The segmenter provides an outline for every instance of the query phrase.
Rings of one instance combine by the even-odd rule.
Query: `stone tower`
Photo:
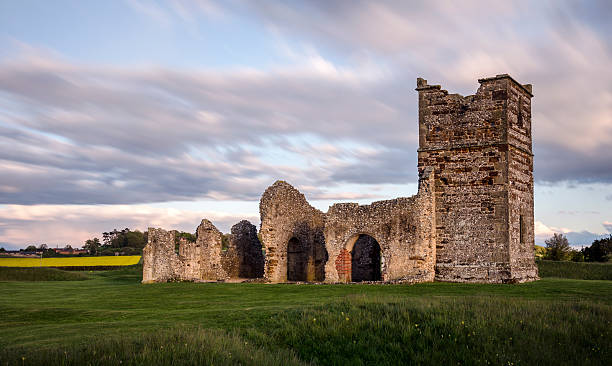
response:
[[[419,94],[419,136],[418,167],[421,174],[428,167],[433,168],[435,185],[436,253],[435,279],[442,281],[471,282],[522,282],[537,279],[537,268],[534,261],[533,164],[531,129],[531,85],[522,85],[508,75],[504,74],[479,80],[480,86],[476,94],[464,97],[458,94],[449,94],[438,85],[428,85],[426,80],[418,78],[416,90]]]

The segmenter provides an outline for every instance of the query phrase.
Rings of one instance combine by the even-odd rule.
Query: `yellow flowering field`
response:
[[[75,257],[53,258],[43,258],[42,260],[39,258],[0,258],[0,267],[71,267],[76,266],[80,267],[109,266],[124,266],[137,264],[139,261],[141,256],[102,256],[98,257]]]

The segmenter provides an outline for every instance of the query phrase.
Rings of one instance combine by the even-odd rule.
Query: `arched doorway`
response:
[[[307,276],[308,254],[305,246],[296,238],[294,237],[289,240],[287,247],[287,281],[307,281]]]
[[[372,281],[382,281],[381,266],[381,251],[379,243],[372,237],[368,235],[363,234],[358,237],[351,252],[351,282]]]

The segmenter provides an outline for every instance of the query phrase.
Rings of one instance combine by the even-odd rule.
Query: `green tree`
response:
[[[124,242],[125,246],[133,248],[141,249],[145,247],[146,245],[145,234],[137,230],[135,231],[129,231],[128,229],[128,231],[123,234],[122,234],[125,238]]]
[[[594,241],[591,246],[583,249],[585,260],[590,261],[604,262],[612,260],[612,233],[608,238],[604,238],[600,239]]]
[[[6,252],[6,251],[4,247],[0,247],[0,252]]]
[[[35,252],[37,250],[36,246],[32,245],[29,245],[25,250],[25,251],[30,252]]]
[[[555,233],[553,236],[545,241],[547,250],[545,258],[549,260],[560,261],[569,259],[572,250],[566,237],[562,234]]]
[[[55,250],[51,248],[48,248],[43,251],[42,256],[45,258],[53,257],[57,257],[58,255]]]
[[[90,255],[94,255],[98,254],[101,245],[100,240],[96,237],[92,238],[94,239],[90,239],[86,240],[84,246],[83,244],[83,249],[86,249],[89,253]]]
[[[576,262],[584,262],[585,260],[584,256],[583,251],[579,250],[572,250],[570,254],[570,257],[571,261]]]

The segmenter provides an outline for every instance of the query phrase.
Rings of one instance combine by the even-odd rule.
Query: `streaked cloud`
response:
[[[160,57],[139,65],[140,57],[132,63],[78,59],[78,51],[68,55],[35,43],[29,44],[13,37],[0,54],[0,204],[16,206],[30,205],[58,220],[56,225],[74,225],[74,237],[81,237],[82,222],[61,220],[62,211],[42,210],[42,206],[93,207],[102,203],[110,212],[125,204],[132,207],[155,202],[207,200],[257,200],[265,188],[279,178],[296,185],[312,200],[345,200],[378,199],[377,186],[411,184],[416,181],[417,116],[416,77],[422,76],[454,93],[474,94],[478,78],[508,72],[521,82],[534,84],[533,121],[536,184],[553,186],[563,184],[585,187],[587,182],[612,187],[612,74],[608,71],[612,60],[612,7],[609,2],[539,1],[498,2],[468,1],[383,1],[319,2],[305,1],[195,2],[176,0],[170,2],[129,0],[125,12],[150,22],[138,23],[156,32],[156,39],[141,39],[139,52]],[[0,241],[17,240],[28,231],[7,216],[0,223]],[[190,68],[171,66],[179,57],[161,57],[178,49],[191,56]],[[539,239],[557,230],[569,234],[581,231],[547,226],[540,222],[536,230]],[[224,31],[241,28],[238,42],[229,35],[214,33],[221,23]],[[139,216],[154,222],[164,211]],[[273,51],[252,61],[257,50]],[[148,50],[165,41],[168,49]],[[215,38],[222,49],[207,48]],[[596,222],[601,222],[610,212],[601,211]],[[226,59],[212,60],[218,50]],[[563,206],[565,213],[578,210]],[[190,52],[202,46],[205,52]],[[220,212],[201,211],[214,216]]]

